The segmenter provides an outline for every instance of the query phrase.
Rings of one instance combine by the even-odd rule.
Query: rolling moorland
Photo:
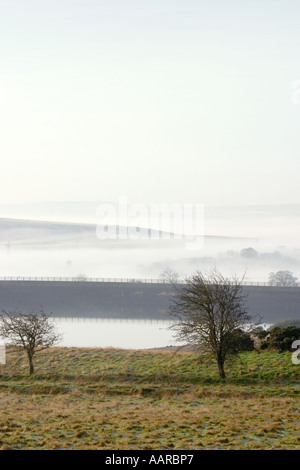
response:
[[[159,450],[217,450],[300,449],[300,366],[292,363],[291,352],[254,351],[242,353],[226,363],[226,381],[220,381],[215,362],[205,355],[199,356],[190,351],[174,352],[171,348],[147,350],[53,347],[35,355],[35,374],[29,376],[27,360],[23,351],[8,346],[6,366],[0,366],[0,450],[50,449]],[[65,206],[60,218],[56,218],[58,207],[32,206],[28,214],[24,216],[24,207],[19,208],[23,218],[10,207],[1,209],[1,230],[0,243],[2,275],[44,276],[45,266],[49,276],[75,276],[82,273],[92,277],[114,277],[116,272],[131,278],[158,278],[165,268],[175,267],[184,272],[217,264],[222,270],[243,273],[247,267],[247,280],[266,280],[270,271],[289,268],[299,278],[299,251],[298,246],[299,206],[253,207],[205,209],[205,233],[203,250],[195,253],[185,252],[182,241],[128,240],[100,240],[96,238],[94,216],[97,205],[81,207],[83,215],[91,214],[93,219],[71,217],[71,208],[77,215],[79,206]],[[169,297],[162,294],[160,285],[72,283],[0,281],[1,307],[36,308],[41,304],[48,311],[59,316],[82,316],[117,315],[151,318],[161,316]],[[251,314],[261,313],[265,322],[298,317],[299,290],[249,286],[249,308]],[[255,256],[250,258],[241,254],[250,247]],[[262,307],[262,292],[267,295]]]
[[[46,449],[165,450],[216,450],[300,449],[300,366],[292,363],[290,352],[254,351],[244,353],[227,362],[226,369],[227,378],[223,382],[218,378],[216,364],[206,355],[199,356],[190,351],[156,350],[131,350],[54,347],[36,354],[35,360],[35,375],[28,375],[28,364],[23,352],[9,346],[7,353],[7,364],[0,369],[0,398],[2,411],[0,421],[0,449]]]

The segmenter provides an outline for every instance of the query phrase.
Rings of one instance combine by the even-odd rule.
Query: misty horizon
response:
[[[300,205],[278,206],[257,206],[205,207],[203,249],[190,252],[185,250],[184,240],[169,239],[99,240],[96,233],[96,214],[97,202],[77,202],[28,204],[17,206],[0,206],[0,251],[1,255],[0,276],[68,276],[75,277],[82,273],[88,277],[139,278],[158,278],[165,269],[171,268],[185,275],[189,275],[200,268],[206,270],[214,266],[231,275],[245,275],[249,281],[267,282],[269,272],[288,269],[300,278],[300,251],[298,247],[300,220]],[[17,218],[21,206],[23,219]]]

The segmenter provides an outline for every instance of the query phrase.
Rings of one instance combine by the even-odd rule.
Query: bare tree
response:
[[[162,273],[160,276],[163,282],[171,284],[177,284],[179,281],[179,277],[180,277],[179,273],[175,270],[171,268],[166,268]]]
[[[37,313],[25,313],[17,311],[10,311],[2,310],[2,314],[0,316],[0,336],[5,339],[8,339],[10,344],[23,348],[27,354],[29,365],[29,373],[33,375],[34,371],[33,357],[35,353],[54,345],[61,339],[61,335],[56,332],[55,325],[50,321],[50,317],[42,309]]]
[[[294,277],[292,272],[286,270],[282,270],[275,273],[271,272],[269,275],[269,285],[273,286],[286,287],[296,287],[297,285],[297,277]]]
[[[83,282],[87,281],[88,278],[86,274],[82,273],[79,273],[75,278],[74,276],[73,280]]]
[[[251,318],[248,314],[245,304],[245,297],[241,283],[237,278],[230,279],[225,277],[215,269],[209,273],[207,278],[199,271],[176,289],[174,299],[170,309],[170,314],[176,321],[170,327],[175,330],[177,340],[195,346],[199,352],[207,352],[212,354],[217,363],[220,378],[225,378],[224,364],[227,356],[241,347],[240,341],[241,337],[239,333],[245,331],[246,324],[250,324]]]

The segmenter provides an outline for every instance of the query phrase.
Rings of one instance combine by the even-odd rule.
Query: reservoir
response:
[[[173,295],[172,286],[162,282],[141,282],[136,280],[120,281],[99,280],[85,281],[39,279],[39,280],[1,279],[0,284],[0,307],[8,310],[15,309],[25,312],[38,311],[41,307],[55,322],[58,330],[63,336],[61,346],[138,349],[163,347],[177,344],[174,338],[174,331],[169,329],[171,321],[168,311]],[[300,292],[300,287],[274,287],[262,285],[245,286],[244,289],[246,294],[248,311],[254,320],[259,319],[260,324],[272,324],[278,321],[299,318]]]
[[[57,331],[64,336],[58,345],[70,347],[96,347],[105,348],[109,347],[127,349],[144,349],[162,347],[178,344],[174,339],[174,332],[169,329],[171,322],[160,320],[115,319],[70,317],[66,318],[61,317],[59,318],[53,318]]]

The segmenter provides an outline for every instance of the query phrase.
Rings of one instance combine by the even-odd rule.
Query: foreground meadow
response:
[[[78,348],[54,348],[38,353],[35,358],[36,374],[28,376],[28,366],[24,352],[9,348],[7,352],[7,364],[0,373],[0,449],[103,449],[108,450],[137,449],[163,450],[246,449],[300,449],[300,365],[292,364],[291,353],[263,352],[244,353],[226,366],[227,378],[223,383],[218,377],[216,364],[207,357],[186,352],[148,351]]]

